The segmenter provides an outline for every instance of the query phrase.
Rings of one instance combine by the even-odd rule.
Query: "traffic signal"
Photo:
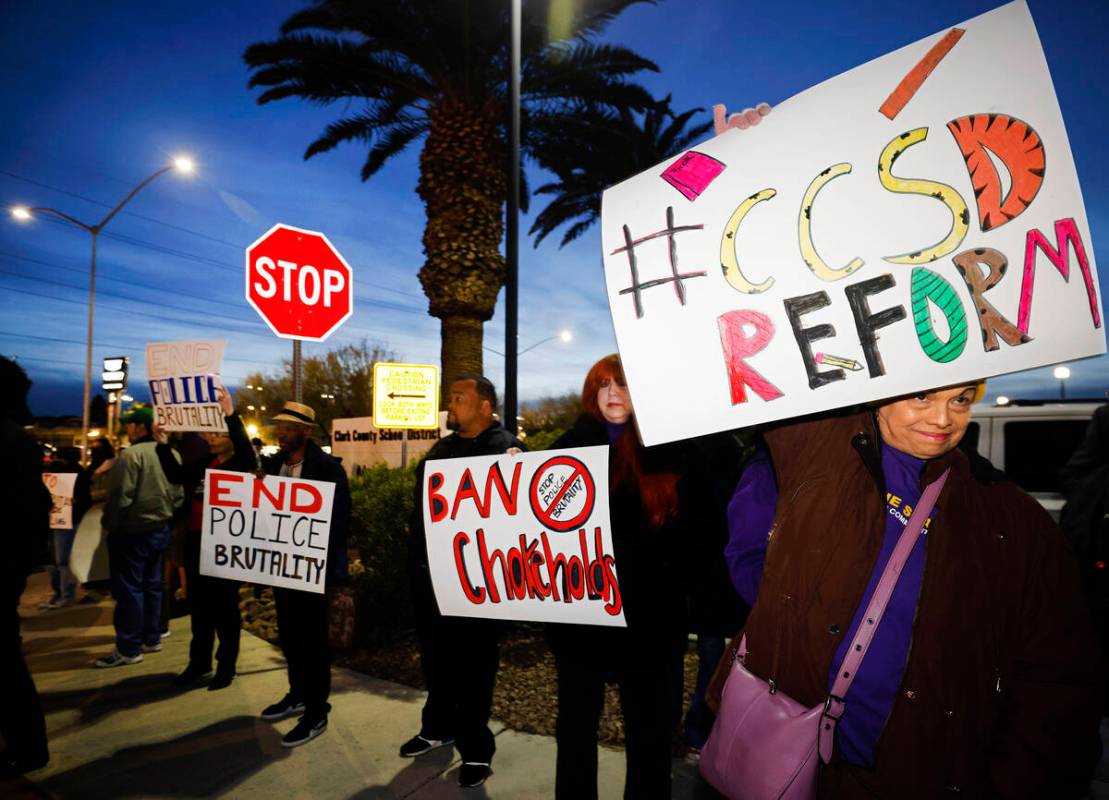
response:
[[[127,357],[111,357],[103,359],[102,386],[102,391],[121,391],[127,388],[128,361]]]

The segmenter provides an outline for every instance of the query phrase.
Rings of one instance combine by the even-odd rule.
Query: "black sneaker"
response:
[[[217,691],[229,687],[235,677],[235,673],[224,673],[218,671],[207,687],[208,691]]]
[[[450,738],[440,740],[426,738],[421,735],[416,735],[401,746],[399,753],[401,757],[409,758],[418,756],[436,749],[440,747],[452,745],[454,740]]]
[[[203,669],[189,665],[179,674],[171,680],[174,686],[181,687],[189,687],[201,684],[206,681],[211,679],[214,674],[211,669]]]
[[[290,748],[304,744],[321,735],[328,729],[327,716],[317,717],[305,715],[290,732],[285,735],[282,740],[283,747]]]
[[[287,694],[283,699],[265,708],[261,714],[261,718],[270,721],[277,721],[302,714],[305,712],[305,704],[294,700],[291,695]]]
[[[464,788],[475,788],[483,785],[491,774],[491,768],[489,763],[471,762],[463,762],[459,770],[458,784]]]
[[[13,752],[12,748],[5,748],[0,754],[0,780],[13,778],[45,767],[49,761],[49,755],[45,751],[39,754],[31,755]]]

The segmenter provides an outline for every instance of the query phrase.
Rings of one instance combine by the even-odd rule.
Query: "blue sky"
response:
[[[137,182],[182,151],[195,157],[200,172],[188,181],[168,174],[151,185],[105,230],[99,250],[94,358],[128,354],[141,378],[144,343],[189,338],[228,338],[224,378],[236,386],[249,371],[275,369],[291,345],[274,337],[242,297],[243,248],[277,221],[325,232],[355,269],[356,313],[326,344],[305,344],[306,355],[365,337],[393,349],[404,361],[438,362],[439,322],[428,316],[416,273],[422,262],[423,207],[415,194],[418,149],[404,153],[367,184],[357,178],[365,154],[353,144],[304,162],[303,150],[344,108],[317,108],[293,100],[257,107],[240,54],[249,43],[275,38],[281,21],[304,4],[282,0],[229,0],[218,3],[67,2],[8,4],[0,34],[5,126],[0,126],[0,203],[51,206],[93,224]],[[670,1],[632,9],[611,26],[605,38],[628,46],[657,62],[662,72],[642,79],[656,95],[673,94],[674,108],[775,104],[822,80],[998,5],[974,0],[754,3],[731,0]],[[17,355],[33,379],[32,408],[38,414],[79,413],[86,323],[89,235],[43,218],[18,226],[5,215],[0,221],[0,354]],[[599,233],[596,228],[562,251],[555,234],[535,250],[527,239],[521,242],[520,348],[569,328],[576,334],[573,343],[549,342],[520,357],[520,396],[525,399],[577,389],[590,363],[615,349],[599,265]],[[1109,29],[1109,4],[1098,0],[1031,0],[1030,4],[1051,68],[1083,188],[1096,258],[1101,263],[1109,237],[1109,162],[1104,152],[1109,117],[1104,32]],[[1056,396],[1049,368],[993,380],[990,395]],[[1103,357],[1072,365],[1071,395],[1100,396],[1109,385],[1109,361]],[[504,351],[502,308],[486,327],[486,345]],[[503,386],[503,359],[487,351],[486,373]]]

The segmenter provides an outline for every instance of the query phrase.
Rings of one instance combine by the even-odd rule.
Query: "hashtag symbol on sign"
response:
[[[682,273],[678,268],[676,234],[696,230],[702,230],[704,226],[700,224],[675,227],[673,207],[667,207],[666,212],[666,228],[633,240],[631,232],[627,225],[622,226],[626,245],[611,252],[613,256],[626,251],[631,274],[632,285],[619,291],[620,295],[632,294],[637,318],[643,318],[642,294],[644,290],[672,282],[679,301],[684,307],[686,300],[686,293],[683,281],[687,279],[706,276],[706,271]],[[666,237],[671,276],[640,282],[638,260],[635,249],[643,243],[661,237]]]

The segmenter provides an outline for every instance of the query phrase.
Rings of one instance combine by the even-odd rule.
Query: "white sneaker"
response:
[[[169,638],[172,634],[171,630],[167,629],[166,631],[160,633],[160,638],[163,639]]]
[[[143,661],[143,655],[140,653],[134,656],[127,656],[121,653],[117,650],[110,654],[95,661],[94,666],[98,668],[108,668],[134,664]]]
[[[160,652],[162,649],[162,645],[160,641],[153,644],[144,644],[142,647],[143,652],[148,653]]]

